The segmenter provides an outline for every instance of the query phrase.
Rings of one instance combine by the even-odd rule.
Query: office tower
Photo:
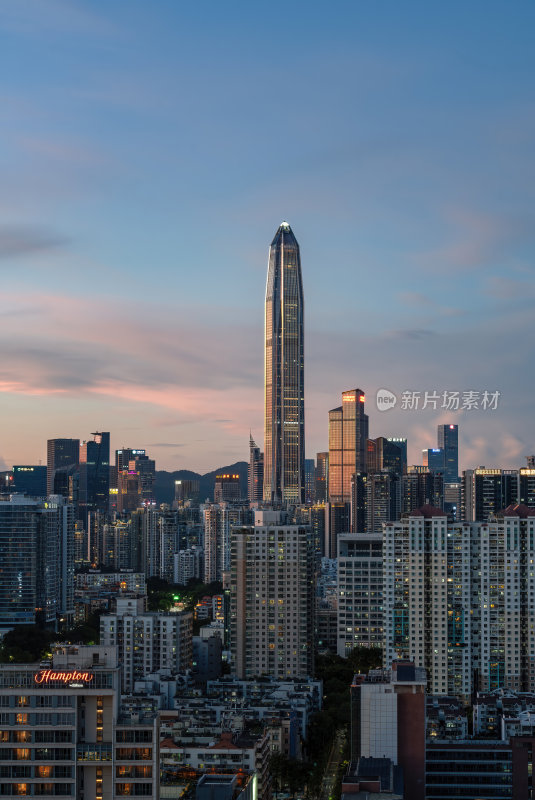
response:
[[[340,657],[347,657],[356,646],[376,647],[383,648],[383,561],[382,534],[358,534],[343,534],[338,537],[338,618],[337,652]]]
[[[278,522],[282,517],[259,517],[265,524],[234,529],[231,539],[230,623],[231,650],[234,670],[239,679],[250,679],[263,674],[279,679],[308,677],[314,674],[314,558],[310,527],[287,525]]]
[[[117,484],[116,507],[117,512],[121,514],[126,512],[130,512],[140,507],[142,494],[141,483],[141,477],[139,472],[127,468],[117,473]]]
[[[372,473],[377,471],[377,447],[376,440],[372,439],[368,439],[366,447],[366,469],[368,473]]]
[[[313,504],[309,510],[309,522],[312,532],[313,547],[315,554],[316,566],[318,566],[322,556],[325,556],[325,502]]]
[[[227,502],[235,502],[241,500],[240,482],[240,478],[239,474],[226,473],[216,475],[214,487],[214,503]]]
[[[192,655],[192,612],[187,611],[175,612],[146,612],[143,606],[144,598],[125,598],[117,597],[117,613],[100,615],[100,644],[107,647],[117,646],[122,675],[122,692],[133,692],[135,681],[159,670],[168,670],[173,675],[191,669]]]
[[[527,462],[527,468],[530,469],[535,469],[535,455],[529,455],[531,456],[526,456]]]
[[[97,511],[107,516],[109,509],[109,476],[110,440],[110,432],[94,432],[92,440],[82,442],[80,446],[79,467],[80,479],[78,504],[84,519],[89,511]]]
[[[401,456],[403,471],[406,472],[408,463],[407,454],[407,439],[402,437],[387,437],[388,441],[393,444],[401,450]]]
[[[146,454],[145,449],[135,449],[122,447],[124,448],[115,451],[115,471],[118,473],[128,468],[130,461]]]
[[[363,494],[365,484],[366,498],[365,510],[366,516],[366,533],[380,533],[384,523],[398,520],[401,514],[402,492],[401,476],[389,470],[383,470],[368,475],[361,491],[362,502],[364,501]],[[363,516],[364,510],[361,505],[361,513]],[[357,499],[360,492],[357,491]],[[355,486],[358,488],[358,481]]]
[[[325,557],[333,559],[336,558],[337,548],[337,539],[340,534],[350,532],[351,520],[351,503],[332,501],[324,504],[325,522],[324,537],[325,535],[324,553]]]
[[[368,524],[368,490],[367,486],[368,480],[368,473],[357,472],[352,476],[351,489],[350,533],[366,533]]]
[[[248,473],[248,499],[249,503],[260,503],[263,499],[263,486],[264,464],[263,454],[250,434]]]
[[[204,579],[206,583],[214,581],[221,581],[224,573],[230,569],[231,540],[231,531],[234,526],[243,525],[249,518],[249,510],[241,506],[236,506],[226,503],[206,504],[203,510],[204,532]]]
[[[402,483],[402,512],[406,514],[410,513],[426,505],[430,505],[437,508],[443,509],[444,501],[444,483],[443,474],[431,472],[428,468],[418,465],[413,466],[409,466],[407,473],[403,478]]]
[[[3,709],[2,728],[3,741],[13,743],[12,747],[1,747],[0,795],[6,797],[32,796],[95,800],[131,796],[159,798],[159,722],[157,714],[135,715],[120,707],[120,675],[115,648],[65,645],[57,649],[50,661],[40,664],[0,664],[0,705]]]
[[[20,466],[13,466],[13,491],[35,497],[46,497],[47,493],[47,467],[41,466],[22,465]]]
[[[513,504],[518,502],[518,492],[519,474],[517,470],[488,469],[482,466],[474,470],[464,470],[462,477],[462,519],[466,521],[486,522],[494,514]]]
[[[47,494],[57,493],[54,490],[54,471],[79,464],[80,439],[52,439],[47,441]]]
[[[181,479],[183,480],[175,480],[175,500],[178,505],[182,506],[187,503],[198,504],[200,496],[200,482],[196,480]]]
[[[375,471],[389,470],[401,476],[406,470],[406,461],[404,460],[403,447],[389,439],[385,437],[377,437],[375,440]]]
[[[367,472],[368,417],[365,413],[365,394],[359,389],[342,392],[342,406],[329,411],[329,501],[351,503],[351,476],[357,472]]]
[[[445,451],[441,448],[427,448],[422,451],[422,465],[428,468],[432,472],[439,472],[444,473],[445,469]]]
[[[314,459],[305,459],[305,503],[311,503],[315,501],[315,473],[316,471]]]
[[[304,408],[304,304],[299,246],[288,222],[282,222],[270,246],[265,309],[265,434],[264,457],[264,502],[271,504],[301,504],[304,500],[304,461],[305,457]]]
[[[518,503],[531,507],[535,507],[535,467],[528,466],[519,470],[519,484]]]
[[[150,459],[146,454],[138,454],[131,459],[128,463],[128,472],[139,474],[140,505],[155,504],[154,488],[156,476],[155,463],[154,459]]]
[[[328,490],[329,455],[328,452],[320,452],[316,454],[316,483],[315,492],[316,502],[319,503],[326,502]]]
[[[38,623],[52,625],[61,617],[72,618],[73,612],[74,554],[74,509],[59,497],[51,496],[47,503],[14,494],[11,500],[0,502],[0,551],[2,555],[0,589],[0,629],[6,629],[17,625]]]
[[[438,425],[437,447],[444,450],[444,478],[445,482],[455,482],[459,480],[458,451],[458,426],[452,424]]]

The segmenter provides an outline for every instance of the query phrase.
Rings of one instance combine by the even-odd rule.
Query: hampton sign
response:
[[[68,684],[77,683],[81,685],[89,683],[94,680],[94,675],[89,672],[72,671],[66,672],[62,672],[45,669],[47,670],[42,670],[34,675],[34,682],[37,684],[44,684],[52,682],[60,682],[66,685]]]

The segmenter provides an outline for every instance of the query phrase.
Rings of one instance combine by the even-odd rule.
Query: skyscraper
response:
[[[368,417],[365,413],[365,394],[359,389],[342,392],[342,406],[329,411],[329,489],[328,493],[330,501],[350,503],[351,499],[351,479],[353,474],[367,471]]]
[[[55,471],[67,468],[73,465],[78,465],[79,459],[80,439],[52,439],[47,441],[47,494],[55,493],[54,484]]]
[[[438,448],[444,449],[444,482],[459,482],[458,452],[458,426],[452,424],[438,425]]]
[[[284,679],[305,678],[314,674],[314,556],[311,531],[308,526],[288,525],[280,521],[284,512],[269,511],[257,516],[257,525],[233,529],[231,537],[230,626],[230,641],[234,672],[238,678],[248,680],[261,675],[269,675],[279,680]]]
[[[268,503],[302,503],[304,499],[305,476],[304,469],[304,306],[299,246],[288,222],[282,222],[270,246],[265,309],[265,436],[264,459],[264,501]]]
[[[264,465],[263,455],[250,434],[248,474],[248,501],[251,503],[261,502],[263,497],[263,487]]]

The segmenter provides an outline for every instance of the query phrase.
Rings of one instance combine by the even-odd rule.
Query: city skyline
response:
[[[3,361],[0,382],[4,420],[0,467],[46,462],[46,439],[87,437],[87,430],[110,430],[114,447],[147,447],[160,468],[208,470],[246,458],[249,430],[260,443],[263,426],[262,308],[267,237],[281,218],[291,219],[306,266],[306,456],[327,449],[328,413],[347,386],[361,386],[366,393],[371,436],[407,436],[410,463],[419,463],[422,449],[435,446],[436,425],[459,424],[460,467],[518,467],[535,448],[531,401],[535,388],[531,372],[533,329],[533,124],[531,75],[535,64],[530,39],[535,9],[525,1],[507,15],[498,3],[486,4],[484,16],[458,2],[437,9],[387,3],[382,11],[343,2],[309,8],[306,17],[289,4],[212,13],[163,1],[156,16],[146,6],[124,11],[98,1],[43,0],[34,6],[6,0],[1,21],[4,68],[0,82],[4,110],[0,245],[3,287],[0,309]],[[498,410],[457,413],[374,410],[374,395],[378,390],[501,391]]]

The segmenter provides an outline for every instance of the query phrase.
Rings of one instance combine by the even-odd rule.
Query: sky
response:
[[[341,2],[225,2],[29,0],[2,0],[0,7],[0,404],[0,467],[46,462],[46,439],[60,437],[91,438],[91,431],[110,430],[113,447],[145,447],[160,468],[205,471],[248,458],[249,431],[263,445],[263,319],[268,246],[281,220],[288,220],[300,244],[305,298],[306,457],[328,448],[328,410],[340,404],[341,391],[359,387],[366,392],[371,436],[407,436],[410,463],[421,463],[421,448],[436,446],[437,423],[459,424],[461,467],[519,467],[535,449],[534,397],[535,69],[533,2]],[[500,392],[497,409],[441,409],[442,392],[480,392]],[[374,397],[384,387],[397,396],[396,408],[379,412]],[[403,408],[402,392],[421,392],[418,409]],[[422,408],[425,391],[439,394],[438,408]]]

